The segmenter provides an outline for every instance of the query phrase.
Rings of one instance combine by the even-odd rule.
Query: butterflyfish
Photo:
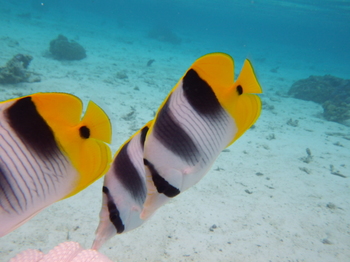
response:
[[[72,196],[85,188],[106,173],[112,161],[109,145],[112,136],[111,125],[108,117],[100,107],[90,101],[82,118],[83,105],[81,100],[73,95],[62,93],[37,93],[32,95],[13,99],[0,103],[0,236],[6,235],[27,221],[43,209],[56,201]]]
[[[100,212],[100,220],[99,225],[96,231],[96,236],[92,248],[98,250],[102,245],[105,242],[116,234],[124,233],[136,228],[145,222],[140,216],[147,193],[145,167],[144,169],[143,158],[144,143],[151,121],[150,121],[123,144],[116,153],[112,165],[104,178],[102,208]]]
[[[230,145],[255,123],[261,113],[261,99],[256,95],[263,92],[258,82],[250,61],[245,59],[243,67],[236,81],[234,81],[234,61],[229,55],[221,53],[212,53],[197,59],[175,86],[162,104],[157,112],[154,120],[151,124],[144,143],[144,161],[146,173],[147,194],[143,210],[140,215],[141,219],[146,219],[171,198],[176,196],[198,182],[208,171],[222,150]]]
[[[103,243],[116,234],[124,233],[141,225],[161,206],[169,200],[196,183],[206,174],[221,151],[230,145],[252,126],[259,116],[261,111],[261,99],[256,95],[263,92],[257,80],[250,62],[246,59],[238,79],[234,82],[234,64],[231,57],[222,53],[213,53],[202,57],[195,62],[175,86],[161,105],[154,119],[148,123],[122,145],[116,154],[110,169],[105,176],[103,191],[103,201],[100,216],[100,221],[92,248],[99,249]]]

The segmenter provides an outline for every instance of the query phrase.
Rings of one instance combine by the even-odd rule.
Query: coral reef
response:
[[[339,103],[334,101],[329,100],[322,104],[324,111],[324,117],[328,120],[337,122],[342,123],[346,120],[350,119],[350,103],[342,102]]]
[[[86,52],[84,48],[78,43],[72,40],[68,41],[67,37],[64,36],[60,34],[58,37],[50,42],[50,51],[55,59],[60,60],[80,60],[86,57]]]
[[[291,87],[288,93],[293,97],[304,100],[312,101],[320,104],[323,106],[324,112],[323,114],[326,120],[338,122],[344,124],[348,124],[350,117],[350,80],[343,79],[329,75],[324,76],[310,76],[309,78],[300,80],[294,83]]]
[[[173,32],[168,28],[164,27],[155,27],[148,32],[148,37],[162,42],[166,42],[174,44],[179,44],[181,43],[181,39]]]
[[[27,70],[28,67],[33,57],[29,55],[17,54],[12,59],[7,62],[5,67],[0,67],[0,83],[3,84],[7,84],[23,82],[38,82],[42,79],[34,73]]]

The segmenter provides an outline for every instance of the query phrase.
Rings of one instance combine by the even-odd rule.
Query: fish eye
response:
[[[81,126],[79,130],[80,134],[81,137],[86,139],[90,137],[90,132],[89,128],[85,126]]]
[[[241,85],[238,85],[237,87],[237,91],[239,95],[243,94],[243,89]]]

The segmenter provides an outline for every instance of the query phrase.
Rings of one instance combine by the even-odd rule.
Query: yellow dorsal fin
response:
[[[83,105],[81,100],[75,96],[69,94],[63,93],[37,93],[30,96],[40,114],[49,124],[51,126],[49,122],[53,120],[53,121],[58,122],[62,125],[75,125],[79,123],[81,119]]]
[[[230,113],[233,118],[234,119],[238,129],[236,134],[233,140],[229,144],[231,144],[237,139],[248,129],[253,125],[259,116],[261,112],[261,100],[256,94],[262,93],[262,90],[258,82],[251,64],[249,60],[245,60],[242,70],[237,80],[231,87],[226,94],[221,97],[222,104],[226,110]]]
[[[82,110],[82,103],[79,98],[69,94],[57,93],[39,93],[31,96],[35,104],[38,111],[52,129],[56,140],[60,148],[69,159],[78,172],[79,177],[71,193],[67,197],[72,196],[88,186],[96,180],[106,173],[111,163],[111,152],[109,147],[105,142],[110,143],[112,131],[109,119],[102,109],[92,102],[89,102],[85,115],[81,120]]]
[[[223,53],[212,53],[204,56],[195,61],[191,68],[195,70],[203,80],[205,80],[210,86],[220,88],[220,89],[225,88],[229,88],[233,84],[234,80],[234,62],[232,58],[228,55]]]
[[[232,58],[228,55],[224,53],[211,53],[201,57],[194,62],[189,69],[194,69],[199,75],[202,79],[206,81],[211,86],[216,86],[220,90],[228,90],[232,85],[234,81],[234,62]],[[188,70],[186,72],[177,83],[160,106],[156,114],[155,119],[157,119],[157,116],[160,110],[163,108],[169,97],[179,85],[183,79],[186,74]],[[150,126],[150,133],[153,132],[154,122]],[[224,91],[225,94],[228,91]]]

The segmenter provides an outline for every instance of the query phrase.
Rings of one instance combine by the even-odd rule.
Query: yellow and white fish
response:
[[[198,182],[208,171],[221,151],[230,145],[252,126],[259,116],[261,111],[261,99],[256,95],[263,92],[257,80],[250,62],[246,59],[238,79],[234,81],[234,61],[229,55],[221,53],[212,53],[199,58],[189,69],[176,85],[162,104],[156,115],[155,119],[151,125],[144,144],[144,162],[146,170],[147,190],[147,195],[141,215],[141,219],[146,219],[171,198],[182,192]]]
[[[262,92],[249,61],[245,61],[242,71],[238,79],[234,82],[233,60],[230,56],[220,53],[213,53],[205,56],[197,60],[175,86],[157,112],[155,120],[151,121],[124,143],[116,154],[113,163],[104,180],[102,209],[100,213],[100,221],[92,248],[99,249],[103,243],[114,235],[129,231],[141,225],[162,205],[170,198],[185,190],[199,181],[209,169],[221,151],[241,136],[259,117],[261,109],[261,102],[258,96],[253,94]]]
[[[109,146],[105,143],[111,143],[111,125],[109,119],[100,107],[90,101],[85,114],[81,119],[83,107],[81,100],[73,95],[61,93],[38,93],[29,96],[13,99],[0,103],[0,236],[4,236],[24,223],[50,204],[78,193],[103,175],[108,169],[111,163],[111,154]]]
[[[115,155],[115,157],[110,169],[105,176],[104,180],[102,208],[100,214],[100,222],[96,232],[96,236],[92,248],[98,250],[102,245],[106,241],[115,235],[130,231],[145,222],[140,216],[147,193],[145,171],[143,160],[144,143],[151,121],[141,129],[122,145]]]

